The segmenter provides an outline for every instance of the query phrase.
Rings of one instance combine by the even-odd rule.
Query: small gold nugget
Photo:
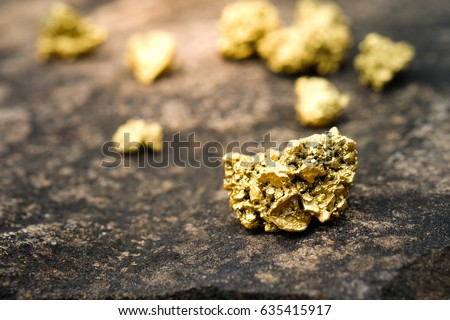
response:
[[[404,41],[396,42],[389,38],[380,35],[376,33],[369,33],[359,45],[360,52],[355,58],[354,63],[355,67],[360,73],[360,82],[364,85],[371,86],[373,90],[379,92],[383,90],[384,86],[394,78],[395,74],[405,69],[413,59],[415,54],[414,46]]]
[[[297,117],[302,124],[316,127],[325,126],[336,120],[341,114],[343,110],[349,103],[349,95],[341,95],[335,86],[325,79],[316,77],[301,77],[296,82],[295,87],[295,91],[298,97],[296,108]]]
[[[331,2],[325,2],[314,0],[304,0],[298,2],[295,21],[292,26],[279,30],[270,33],[258,43],[258,54],[265,59],[270,70],[277,73],[294,73],[306,71],[310,69],[316,69],[319,74],[331,74],[337,71],[345,57],[346,53],[352,42],[352,38],[349,26],[349,20],[342,12],[339,6]]]
[[[140,147],[146,146],[156,151],[160,151],[162,148],[163,130],[161,125],[155,122],[151,123],[147,123],[143,120],[139,119],[131,119],[119,127],[113,136],[112,140],[115,142],[120,143],[116,150],[122,153],[130,153],[137,152]]]
[[[126,56],[127,63],[133,72],[136,79],[143,84],[150,84],[160,75],[171,68],[172,65],[175,58],[176,48],[175,40],[169,33],[162,31],[157,31],[144,34],[136,34],[130,37],[128,41]]]
[[[50,14],[44,23],[39,35],[37,42],[37,55],[39,60],[44,62],[54,56],[58,56],[64,59],[73,60],[80,55],[91,51],[107,39],[107,33],[105,29],[94,24],[88,19],[83,17],[70,6],[64,3],[56,2],[51,7]]]
[[[255,55],[257,42],[269,32],[278,29],[281,25],[281,19],[277,8],[267,1],[261,0],[248,0],[235,2],[228,5],[223,10],[219,25],[221,36],[218,42],[218,51],[225,57],[233,59],[242,59]]]
[[[230,206],[235,212],[242,225],[250,230],[264,227],[266,232],[275,232],[281,230],[292,232],[297,232],[305,230],[314,216],[322,223],[339,216],[347,206],[347,200],[357,167],[357,158],[356,143],[340,134],[338,129],[334,127],[327,134],[316,134],[304,139],[290,141],[288,145],[282,152],[273,150],[251,156],[244,155],[237,153],[229,153],[223,157],[225,173],[224,186],[230,197]]]

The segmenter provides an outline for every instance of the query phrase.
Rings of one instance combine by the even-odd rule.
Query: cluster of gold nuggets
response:
[[[320,74],[330,74],[336,72],[339,68],[352,41],[348,20],[342,13],[339,7],[334,3],[329,2],[307,1],[300,1],[297,7],[295,21],[291,26],[273,31],[259,41],[257,51],[260,56],[265,59],[270,70],[274,72],[295,73],[302,72],[314,69]],[[251,5],[252,1],[249,1],[247,5]]]
[[[37,43],[37,56],[40,61],[45,62],[55,56],[71,61],[75,60],[79,56],[88,53],[107,40],[108,34],[104,28],[93,23],[87,18],[81,16],[76,10],[64,3],[56,2],[52,6],[48,17],[43,24]],[[150,84],[159,76],[170,69],[175,58],[176,47],[174,38],[169,33],[162,31],[155,31],[146,33],[131,35],[127,42],[125,57],[127,65],[133,73],[137,81],[143,84]],[[117,151],[123,153],[134,153],[142,146],[146,146],[156,151],[160,151],[162,147],[163,131],[162,126],[157,123],[147,123],[141,119],[131,119],[118,128],[112,140],[118,144]]]
[[[105,29],[92,23],[89,19],[83,17],[71,7],[65,3],[57,2],[52,5],[49,16],[45,21],[41,29],[37,44],[37,55],[39,60],[45,62],[51,58],[57,56],[67,60],[74,60],[79,56],[88,53],[106,41],[108,35]],[[126,52],[126,62],[138,81],[144,84],[150,84],[165,71],[169,70],[175,57],[175,41],[171,35],[162,31],[152,32],[132,35],[128,40]]]
[[[338,71],[353,41],[350,28],[350,20],[343,13],[340,7],[335,3],[330,1],[308,0],[299,0],[295,12],[294,22],[289,27],[283,27],[279,13],[276,7],[266,0],[244,0],[230,4],[224,9],[219,24],[221,36],[218,42],[218,50],[225,57],[231,59],[244,59],[256,54],[265,60],[270,70],[277,73],[299,73],[313,70],[322,75],[332,74]],[[394,42],[390,39],[371,32],[359,45],[360,53],[355,59],[355,67],[361,74],[361,84],[370,85],[375,91],[381,91],[386,84],[393,79],[395,74],[405,69],[414,57],[414,48],[406,42]]]
[[[288,147],[281,152],[271,151],[250,156],[235,153],[224,155],[225,174],[224,185],[230,197],[230,205],[243,226],[249,229],[263,227],[266,232],[286,231],[295,232],[305,230],[314,216],[323,223],[339,216],[344,211],[357,166],[357,154],[355,142],[341,135],[337,128],[333,128],[326,134],[316,135],[303,139],[290,141]],[[338,71],[353,41],[350,29],[350,21],[335,2],[312,0],[298,1],[292,26],[283,27],[280,16],[275,6],[267,1],[246,0],[232,3],[224,9],[220,23],[221,37],[218,43],[218,50],[225,57],[231,59],[242,59],[257,55],[265,60],[269,69],[276,73],[294,73],[314,71],[321,75],[333,74]],[[405,69],[414,57],[414,48],[406,42],[394,42],[390,39],[371,32],[359,45],[360,52],[353,63],[360,74],[360,82],[379,92],[394,78],[395,74]],[[327,126],[338,118],[350,101],[349,95],[339,93],[336,87],[326,79],[317,77],[300,77],[295,84],[297,118],[304,125],[315,127]]]
[[[285,231],[296,232],[305,230],[314,216],[323,223],[337,217],[344,211],[357,166],[356,142],[343,136],[335,127],[324,134],[316,134],[300,140],[291,140],[283,151],[271,150],[251,156],[234,153],[226,154],[223,159],[225,170],[224,186],[230,197],[230,205],[243,226],[249,229],[263,228],[268,232]],[[257,55],[264,59],[269,69],[277,73],[294,73],[314,71],[321,75],[333,74],[340,68],[353,41],[350,29],[350,21],[335,2],[312,0],[299,0],[296,8],[294,22],[289,27],[284,27],[278,9],[267,0],[245,0],[232,3],[224,8],[219,24],[221,34],[218,44],[218,51],[226,58],[239,60]],[[88,53],[107,40],[108,35],[106,30],[83,17],[71,7],[62,3],[55,3],[41,30],[37,43],[37,53],[39,60],[44,62],[55,56],[72,61],[80,55]],[[414,48],[406,42],[397,42],[372,32],[359,45],[360,52],[354,60],[355,67],[360,73],[360,82],[379,92],[399,72],[405,69],[414,57]],[[300,77],[295,84],[297,118],[304,125],[316,127],[326,126],[337,119],[349,102],[349,95],[340,94],[336,87],[326,79],[317,77]],[[168,33],[160,31],[131,35],[127,43],[125,56],[127,64],[139,83],[149,84],[171,67],[175,58],[176,46],[174,38]],[[142,145],[158,151],[162,149],[163,129],[159,123],[148,123],[141,119],[131,119],[117,129],[112,140],[118,143],[117,151],[124,153],[137,152]]]

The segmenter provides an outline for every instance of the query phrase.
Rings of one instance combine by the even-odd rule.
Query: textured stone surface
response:
[[[450,6],[446,0],[410,0],[338,1],[351,19],[356,44],[371,30],[415,45],[417,55],[410,67],[379,94],[360,86],[351,62],[357,51],[354,45],[342,70],[329,78],[341,92],[349,92],[353,99],[336,124],[341,132],[358,142],[359,167],[346,212],[339,220],[325,224],[313,223],[306,232],[299,234],[253,232],[242,228],[229,208],[226,191],[222,189],[223,168],[183,168],[173,165],[163,169],[138,168],[138,158],[125,159],[129,168],[102,168],[101,145],[109,139],[119,125],[132,117],[161,122],[168,136],[180,131],[184,137],[193,132],[200,141],[216,140],[221,142],[257,140],[270,131],[274,140],[281,142],[324,131],[302,127],[295,118],[294,78],[270,74],[260,60],[232,62],[222,60],[216,53],[217,20],[226,1],[185,0],[161,1],[126,0],[118,1],[76,1],[70,2],[110,31],[111,38],[93,53],[72,63],[54,62],[40,66],[35,60],[36,25],[48,12],[49,1],[4,1],[0,5],[0,34],[0,297],[5,298],[424,298],[450,298],[449,291],[450,133],[450,87],[448,45],[450,38]],[[162,29],[175,35],[180,52],[174,70],[149,87],[138,85],[123,61],[126,40],[131,33]],[[276,2],[286,22],[292,18],[294,1],[281,0]]]

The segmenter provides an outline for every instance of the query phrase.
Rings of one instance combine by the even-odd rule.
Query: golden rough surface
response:
[[[339,216],[347,206],[347,200],[357,167],[357,158],[356,143],[340,134],[335,127],[325,134],[316,134],[300,140],[291,140],[288,145],[282,152],[273,150],[251,156],[234,153],[227,154],[223,157],[225,173],[224,186],[230,197],[230,206],[235,212],[242,225],[249,229],[256,229],[262,227],[268,232],[275,232],[281,230],[292,232],[297,232],[305,230],[314,216],[323,223]]]
[[[292,73],[303,72],[312,69],[316,69],[319,74],[330,74],[334,73],[338,70],[344,59],[347,51],[352,43],[352,38],[349,26],[349,20],[335,3],[312,0],[299,1],[296,11],[296,18],[294,24],[290,27],[275,31],[270,33],[258,43],[258,54],[265,59],[270,70],[277,73]]]
[[[293,73],[305,71],[313,65],[313,58],[306,51],[306,39],[298,28],[294,27],[287,27],[270,33],[259,42],[257,47],[258,53],[262,58],[266,60],[267,65],[270,70],[277,73]]]
[[[330,1],[308,0],[298,0],[295,13],[295,24],[312,23],[325,25],[329,24],[333,25],[338,24],[342,24],[349,25],[349,18],[344,15],[340,7],[334,2]]]
[[[71,7],[64,3],[58,2],[51,5],[50,13],[43,25],[37,40],[37,55],[39,60],[44,62],[54,56],[58,56],[64,59],[73,60],[80,55],[91,51],[107,39],[107,33],[105,29],[94,24],[88,19],[83,17]]]
[[[171,68],[172,65],[175,58],[176,48],[175,40],[168,32],[160,31],[148,32],[150,33],[132,35],[129,39],[127,43],[126,60],[136,79],[141,83],[146,84],[150,84],[160,75]]]
[[[360,52],[355,58],[354,63],[355,67],[360,73],[360,82],[364,85],[370,86],[374,90],[379,92],[383,90],[384,86],[394,78],[395,74],[405,69],[414,58],[415,54],[414,46],[404,41],[395,42],[391,39],[380,35],[376,33],[369,33],[359,45]]]
[[[116,150],[122,153],[130,153],[137,152],[141,146],[147,146],[155,151],[159,151],[162,149],[163,129],[161,125],[155,122],[151,123],[147,123],[141,119],[131,119],[118,128],[113,136],[112,141],[119,143],[119,145]]]
[[[316,127],[325,126],[336,120],[341,114],[343,110],[348,104],[350,99],[348,95],[341,95],[335,86],[326,79],[317,77],[300,77],[295,84],[295,91],[298,97],[297,99],[296,110],[297,117],[302,124]]]
[[[219,24],[221,35],[218,42],[218,51],[225,57],[232,59],[242,59],[255,55],[257,42],[269,32],[280,28],[281,24],[281,19],[278,10],[270,2],[262,0],[248,0],[246,1],[237,1],[226,6],[223,10]]]

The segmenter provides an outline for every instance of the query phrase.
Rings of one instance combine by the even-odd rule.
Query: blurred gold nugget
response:
[[[256,53],[256,46],[259,40],[264,37],[267,33],[280,28],[281,24],[281,19],[278,10],[270,2],[262,0],[249,0],[245,1],[238,1],[227,5],[224,9],[219,23],[219,27],[221,32],[221,36],[218,42],[218,51],[225,57],[233,59],[243,59],[251,56]]]
[[[131,153],[136,152],[143,146],[147,146],[155,151],[159,151],[162,149],[163,129],[161,125],[155,122],[151,123],[147,123],[141,119],[131,119],[119,127],[113,136],[112,140],[120,145],[115,149],[119,152],[124,153]]]
[[[313,68],[320,74],[331,74],[337,71],[345,57],[346,53],[352,42],[352,38],[349,26],[349,20],[342,12],[339,6],[332,2],[325,2],[313,0],[304,0],[298,2],[295,21],[292,26],[270,33],[258,43],[258,54],[265,59],[270,70],[277,73],[292,73],[303,72]]]
[[[309,0],[298,0],[295,13],[295,24],[311,23],[325,25],[331,25],[342,24],[349,25],[349,18],[344,15],[340,7],[336,3],[331,1]]]
[[[45,21],[39,35],[37,43],[37,55],[39,59],[44,62],[54,56],[58,56],[64,59],[73,60],[80,55],[91,51],[107,39],[107,33],[105,29],[94,24],[88,19],[83,17],[71,7],[64,3],[58,2],[51,5],[50,13],[48,17]]]
[[[380,92],[384,87],[388,83],[394,78],[395,74],[405,69],[413,59],[415,55],[414,47],[410,44],[404,41],[396,42],[389,38],[380,35],[376,33],[369,33],[359,45],[360,52],[355,58],[354,63],[355,67],[360,73],[360,82],[364,85],[371,86],[373,90]]]
[[[306,52],[306,39],[300,32],[299,28],[293,27],[287,27],[270,33],[259,42],[257,48],[259,56],[266,60],[267,65],[270,70],[276,73],[293,73],[305,71],[313,64],[313,57]]]
[[[348,95],[341,95],[335,86],[325,79],[316,77],[302,77],[296,80],[295,91],[298,97],[296,107],[296,111],[297,117],[302,124],[315,127],[325,126],[336,120],[341,114],[343,110],[348,104],[350,99]]]
[[[167,71],[172,67],[175,58],[176,50],[176,46],[175,41],[171,34],[163,31],[156,31],[143,34],[135,34],[130,37],[127,44],[126,59],[128,65],[131,69],[136,79],[143,84],[151,84],[158,76]]]
[[[312,61],[312,66],[321,74],[332,74],[338,71],[342,63],[349,48],[353,43],[350,27],[350,20],[336,3],[329,1],[307,0],[302,0],[297,3],[295,22],[295,26],[301,30],[301,34],[306,38],[305,51],[310,56],[308,60]]]
[[[283,152],[272,150],[252,156],[248,156],[237,153],[229,153],[223,157],[225,173],[224,186],[230,197],[230,206],[236,213],[237,217],[245,228],[252,229],[263,227],[266,232],[274,232],[282,230],[293,232],[304,231],[314,216],[322,223],[340,216],[347,206],[347,200],[357,167],[357,158],[356,143],[340,134],[338,129],[334,127],[327,134],[316,134],[300,140],[291,140]]]

